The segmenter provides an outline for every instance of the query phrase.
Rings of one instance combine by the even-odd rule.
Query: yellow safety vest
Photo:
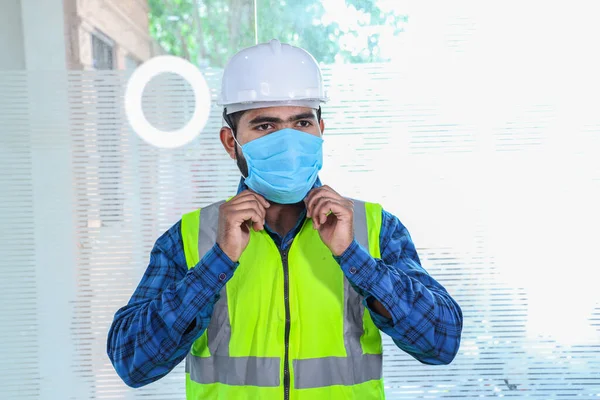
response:
[[[186,359],[186,391],[188,400],[213,399],[217,400],[260,399],[295,400],[384,399],[382,372],[382,345],[380,333],[362,303],[363,298],[352,287],[310,221],[306,219],[288,250],[280,251],[266,231],[251,232],[249,243],[240,258],[237,269],[220,293],[208,327],[200,338],[195,341]],[[193,269],[216,241],[220,201],[183,216],[181,229],[187,266]],[[355,238],[373,257],[380,258],[379,239],[381,227],[381,205],[361,202],[355,200],[354,213]]]

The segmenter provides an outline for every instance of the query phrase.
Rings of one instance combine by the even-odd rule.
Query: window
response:
[[[98,70],[110,70],[114,69],[114,55],[113,51],[114,45],[113,41],[104,35],[98,32],[92,34],[92,45],[93,67]]]
[[[108,71],[99,74],[92,79],[93,90],[88,97],[92,102],[90,110],[92,111],[87,118],[94,120],[95,127],[87,145],[93,145],[98,157],[91,157],[89,167],[94,167],[97,175],[98,185],[96,189],[90,192],[90,199],[99,199],[99,224],[103,226],[114,226],[121,221],[123,212],[122,177],[123,151],[120,128],[119,113],[119,89],[110,83],[119,78],[111,70],[115,70],[115,42],[101,32],[97,31],[92,34],[92,45],[93,65],[95,69]]]

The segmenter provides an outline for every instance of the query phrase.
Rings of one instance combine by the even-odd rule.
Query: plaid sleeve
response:
[[[180,231],[181,224],[178,222],[157,240],[150,255],[150,262],[140,282],[127,305],[117,311],[108,334],[107,353],[117,373],[128,386],[139,387],[158,380],[169,372],[184,359],[194,341],[201,336],[208,325],[214,304],[218,299],[220,290],[230,278],[238,264],[230,260],[216,244],[193,269],[188,270],[183,249]]]
[[[366,297],[365,302],[371,296],[378,300],[392,316],[391,320],[378,314],[367,306],[374,322],[380,329],[391,337],[397,346],[421,362],[427,364],[449,364],[458,353],[462,329],[462,311],[443,286],[430,276],[421,266],[415,247],[407,230],[397,218],[383,210],[382,229],[380,237],[381,259],[375,259],[361,246],[355,240],[337,260],[349,281]]]

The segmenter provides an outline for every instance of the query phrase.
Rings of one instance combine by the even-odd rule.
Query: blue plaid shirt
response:
[[[188,270],[184,253],[179,221],[157,240],[150,255],[150,262],[139,284],[127,305],[117,311],[108,335],[107,346],[108,355],[116,371],[126,384],[132,387],[144,386],[166,375],[185,358],[195,340],[201,336],[207,327],[220,291],[234,273],[238,264],[230,260],[216,244],[193,269]],[[368,308],[374,322],[381,330],[390,336],[398,347],[425,364],[449,364],[458,352],[462,328],[462,310],[444,288],[423,269],[408,231],[396,217],[383,210],[380,240],[381,259],[375,259],[355,240],[340,257],[335,257],[346,277],[358,292],[365,296],[364,304]],[[285,249],[299,230],[306,216],[304,211],[294,229],[282,238],[267,226],[267,230],[279,248]],[[378,299],[391,315],[392,319],[381,316],[368,307],[371,298]],[[241,180],[237,193],[247,188]],[[228,279],[218,279],[224,273]],[[351,266],[357,270],[350,273]],[[319,180],[314,187],[321,185]]]

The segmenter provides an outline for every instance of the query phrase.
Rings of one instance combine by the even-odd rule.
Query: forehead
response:
[[[316,118],[316,110],[307,107],[291,106],[281,106],[279,107],[275,107],[261,108],[250,110],[244,113],[242,117],[240,122],[250,121],[258,117],[262,117],[277,118],[285,121],[294,116],[308,113],[313,114]]]

